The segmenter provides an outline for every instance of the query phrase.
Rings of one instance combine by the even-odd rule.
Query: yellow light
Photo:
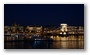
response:
[[[66,24],[60,24],[63,25],[68,25]]]
[[[50,37],[53,39],[53,36]]]
[[[60,36],[55,36],[58,38]]]
[[[66,33],[67,32],[62,33],[65,35]]]
[[[62,32],[59,33],[62,34]]]

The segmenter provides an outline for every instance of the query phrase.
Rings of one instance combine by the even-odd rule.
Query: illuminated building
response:
[[[22,26],[20,26],[16,24],[15,24],[11,26],[4,26],[4,33],[10,33],[8,34],[15,33],[22,33],[24,31],[24,27]]]
[[[10,32],[10,26],[4,26],[4,32],[6,33]]]
[[[30,32],[28,33],[39,34],[42,32],[42,26],[27,26],[26,29]]]
[[[68,26],[68,34],[77,34],[78,27],[76,26]]]
[[[55,37],[53,36],[62,35],[60,36],[65,35],[63,36],[71,35],[71,36],[80,34],[81,36],[80,35],[79,39],[83,39],[84,31],[84,27],[82,26],[77,27],[79,26],[70,26],[66,24],[60,24],[60,27],[56,28],[55,26],[45,26],[47,27],[43,26],[45,27],[39,26],[28,26],[24,27],[26,26],[22,26],[15,24],[11,26],[4,26],[4,35],[6,35],[5,40],[8,40],[6,41],[11,40],[24,40],[24,37],[17,36],[20,34],[21,35],[26,35],[25,39],[26,38],[33,38],[30,36],[36,36],[41,37],[42,35],[47,36],[52,36],[49,38],[53,38],[56,39],[54,38],[60,39],[59,37]],[[10,35],[16,35],[12,37],[7,36]],[[72,37],[68,37],[69,39]],[[27,36],[28,34],[29,36],[30,37]],[[74,37],[73,36],[73,38],[74,38]],[[75,38],[76,38],[76,37],[75,36]]]
[[[43,29],[43,34],[53,34],[57,33],[55,31],[56,27],[55,29],[55,26],[44,26]],[[55,33],[54,33],[54,32],[55,32]]]
[[[45,27],[39,26],[28,26],[26,27],[15,24],[11,26],[4,26],[4,33],[7,34],[7,33],[10,34],[17,34],[21,33],[26,34],[24,33],[31,34],[45,34],[49,33],[54,34],[84,34],[84,27],[82,26],[77,27],[79,26],[70,26],[66,24],[63,23],[59,25],[61,26],[57,28],[54,27],[56,26],[49,26]]]
[[[80,26],[79,25],[79,30],[83,31],[84,29],[84,27]]]
[[[24,31],[24,27],[16,24],[15,23],[12,27],[11,25],[11,31],[14,33],[18,32],[16,33],[22,33]]]
[[[84,27],[83,26],[79,26],[78,31],[79,34],[84,34]]]
[[[70,26],[66,24],[60,24],[60,34],[84,34],[84,27],[82,26],[78,26],[80,27],[76,26]]]

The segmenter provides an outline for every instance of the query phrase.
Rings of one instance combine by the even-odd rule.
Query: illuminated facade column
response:
[[[64,34],[66,34],[67,30],[67,24],[60,24],[61,28],[61,32]]]

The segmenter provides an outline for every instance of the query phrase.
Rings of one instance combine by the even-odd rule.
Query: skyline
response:
[[[10,25],[16,22],[18,24],[26,26],[27,25],[39,25],[43,26],[50,25],[58,26],[62,23],[67,23],[69,25],[80,26],[84,26],[84,4],[72,4],[74,5],[70,4],[37,4],[39,5],[35,4],[23,4],[25,5],[21,4],[4,4],[4,25]]]

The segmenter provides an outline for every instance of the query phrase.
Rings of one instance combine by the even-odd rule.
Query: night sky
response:
[[[67,4],[69,5],[65,4],[4,4],[4,25],[13,25],[11,24],[16,23],[24,26],[31,25],[40,25],[44,26],[47,25],[51,25],[60,26],[61,23],[67,23],[68,25],[79,26],[80,25],[81,26],[82,25],[83,27],[84,23],[84,4]]]

